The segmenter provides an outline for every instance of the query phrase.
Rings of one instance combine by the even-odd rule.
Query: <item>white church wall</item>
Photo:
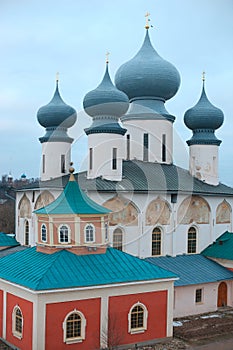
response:
[[[144,149],[143,144],[144,134],[149,134],[148,143],[148,162],[156,162],[168,164],[172,164],[173,154],[173,124],[165,119],[163,120],[140,120],[126,121],[122,124],[127,130],[127,132],[130,136],[130,159],[144,160]],[[166,156],[166,160],[162,160],[162,149],[163,135],[165,135]]]

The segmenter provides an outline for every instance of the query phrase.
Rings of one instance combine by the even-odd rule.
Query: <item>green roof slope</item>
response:
[[[213,258],[225,259],[229,260],[233,260],[233,233],[227,231],[221,235],[215,242],[211,244],[201,252],[202,255]]]
[[[0,261],[0,278],[34,290],[45,290],[81,287],[109,284],[142,281],[146,281],[160,279],[173,279],[177,277],[174,273],[165,270],[148,262],[112,248],[108,248],[105,254],[80,255],[76,255],[66,250],[62,250],[53,254],[46,254],[36,251],[36,246],[23,251],[4,257]]]
[[[19,241],[18,243],[15,238],[10,236],[3,232],[0,232],[0,247],[11,246],[17,246],[19,245]]]
[[[36,214],[106,214],[111,211],[102,206],[97,204],[86,195],[80,188],[77,182],[73,179],[68,182],[64,190],[55,201],[46,206],[35,211]]]

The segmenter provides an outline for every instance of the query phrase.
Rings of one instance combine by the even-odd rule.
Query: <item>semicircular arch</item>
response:
[[[129,226],[137,226],[138,224],[138,218],[139,210],[135,204],[135,203],[128,199],[123,197],[116,196],[112,198],[103,203],[103,206],[113,211],[109,214],[109,225],[112,226],[118,225]]]
[[[204,198],[200,196],[194,195],[195,196],[190,196],[184,199],[182,203],[180,205],[178,211],[178,223],[181,224],[190,224],[194,222],[198,224],[208,224],[210,221],[210,207],[208,203]]]

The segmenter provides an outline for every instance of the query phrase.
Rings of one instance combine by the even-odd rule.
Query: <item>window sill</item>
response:
[[[135,334],[144,333],[145,331],[145,329],[143,328],[140,328],[131,330],[130,331],[129,333],[131,334]]]
[[[17,332],[13,332],[13,336],[21,340],[22,338],[22,334],[21,334]]]
[[[82,341],[85,339],[81,338],[74,338],[72,339],[66,339],[65,342],[67,344],[71,344],[84,342]]]

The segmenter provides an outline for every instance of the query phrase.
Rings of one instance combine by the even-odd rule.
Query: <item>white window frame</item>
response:
[[[47,225],[44,223],[42,223],[41,228],[41,241],[45,243],[47,242],[47,235],[48,237],[47,232]],[[43,237],[43,232],[42,234],[43,228],[45,228],[46,232],[45,231],[46,238],[44,241]]]
[[[128,314],[128,333],[132,334],[143,333],[147,330],[148,312],[148,311],[145,305],[139,302],[138,302],[132,306]],[[140,306],[143,310],[143,327],[135,328],[131,328],[131,315],[132,311],[136,306]]]
[[[63,342],[67,344],[79,343],[84,341],[85,340],[86,332],[86,319],[82,312],[76,309],[73,310],[67,314],[63,322]],[[72,338],[68,338],[66,337],[67,325],[67,320],[70,315],[72,314],[75,313],[79,315],[81,319],[81,336],[76,337]]]
[[[91,223],[89,223],[85,225],[84,232],[85,243],[94,243],[95,241],[95,226]],[[88,226],[91,226],[93,230],[93,240],[89,240],[89,238],[87,241],[87,230]]]
[[[22,311],[20,307],[18,306],[20,305],[15,305],[12,313],[12,332],[13,336],[17,337],[18,339],[22,339],[23,337],[23,328],[24,320]],[[22,332],[18,332],[16,329],[16,311],[19,310],[20,310],[22,317]]]
[[[70,244],[71,239],[70,234],[71,233],[70,226],[66,224],[61,224],[60,226],[59,224],[58,231],[58,241],[59,243],[64,245],[69,244]],[[68,242],[61,242],[60,235],[60,230],[63,226],[67,227],[68,231]]]

